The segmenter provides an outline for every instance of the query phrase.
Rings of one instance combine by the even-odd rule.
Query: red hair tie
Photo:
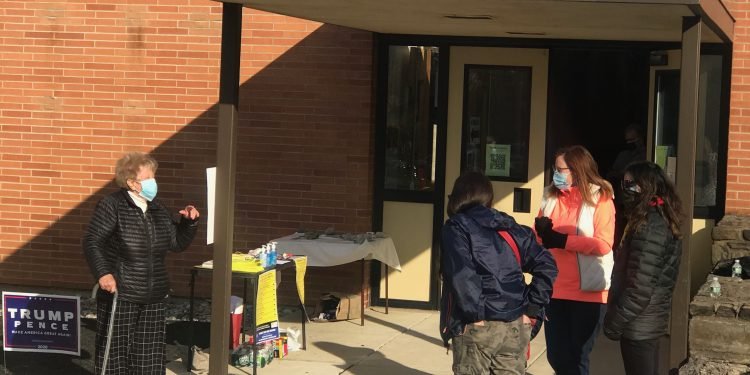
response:
[[[654,197],[654,198],[650,203],[649,201],[649,205],[653,207],[658,206],[663,206],[664,204],[664,200],[660,197],[656,196],[658,197]]]

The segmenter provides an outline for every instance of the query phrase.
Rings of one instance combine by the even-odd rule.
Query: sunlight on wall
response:
[[[706,277],[713,267],[711,257],[712,246],[713,242],[711,233],[715,224],[714,220],[700,219],[693,219],[693,234],[690,240],[690,279],[691,296],[695,295],[702,284],[706,282]]]

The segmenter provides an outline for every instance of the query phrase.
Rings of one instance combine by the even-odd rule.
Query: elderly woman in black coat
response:
[[[625,369],[628,375],[657,375],[659,366],[659,341],[667,333],[673,292],[678,272],[681,254],[680,237],[680,200],[676,194],[673,185],[659,166],[651,162],[637,162],[626,167],[622,183],[622,191],[627,223],[621,245],[617,251],[608,303],[608,309],[604,323],[604,334],[611,339],[619,340]]]
[[[134,152],[125,155],[116,163],[116,181],[121,189],[102,199],[97,205],[84,239],[83,249],[92,274],[99,286],[97,297],[97,328],[95,366],[97,375],[102,371],[106,343],[109,335],[110,346],[106,369],[107,374],[165,374],[165,307],[164,300],[169,290],[169,281],[165,261],[167,251],[181,251],[187,248],[195,236],[199,214],[195,207],[189,205],[179,212],[181,216],[178,223],[173,222],[171,213],[156,200],[157,188],[155,174],[158,165],[155,159],[146,154]],[[111,335],[109,325],[111,314],[114,314]],[[113,295],[117,295],[116,306],[113,313]]]

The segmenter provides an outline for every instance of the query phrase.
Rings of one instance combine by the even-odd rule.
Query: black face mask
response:
[[[625,147],[626,150],[634,150],[638,148],[638,143],[637,141],[635,142],[626,142]]]
[[[637,205],[639,201],[640,197],[640,193],[638,192],[627,189],[622,190],[622,201],[625,208],[628,209],[633,207]]]

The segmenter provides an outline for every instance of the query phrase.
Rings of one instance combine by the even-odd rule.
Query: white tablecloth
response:
[[[278,252],[285,252],[297,255],[306,255],[308,259],[308,266],[319,267],[340,265],[364,259],[375,259],[397,270],[401,270],[399,259],[391,237],[381,238],[359,244],[338,238],[321,235],[318,239],[312,240],[305,239],[300,232],[295,234],[276,239]]]

